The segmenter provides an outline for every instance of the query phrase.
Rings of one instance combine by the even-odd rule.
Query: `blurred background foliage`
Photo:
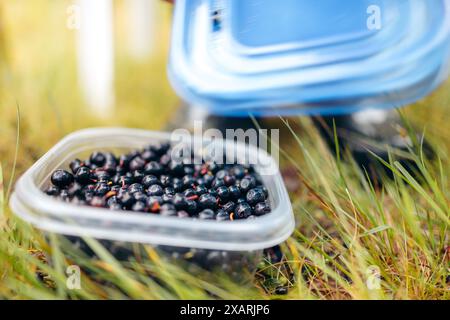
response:
[[[66,27],[68,15],[67,8],[75,2],[64,0],[2,1],[0,3],[0,96],[0,159],[4,167],[5,179],[9,179],[9,172],[12,164],[15,145],[17,121],[16,106],[20,107],[21,125],[21,140],[19,154],[18,171],[22,172],[63,136],[77,129],[95,126],[124,126],[151,129],[161,129],[176,109],[179,101],[168,83],[166,74],[167,54],[169,45],[171,5],[158,0],[157,13],[157,35],[154,54],[139,61],[130,56],[126,43],[128,24],[126,11],[128,7],[124,0],[114,0],[115,82],[116,106],[112,112],[99,117],[91,113],[81,94],[77,76],[76,31]]]

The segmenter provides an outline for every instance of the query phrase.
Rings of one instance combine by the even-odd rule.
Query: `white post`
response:
[[[128,7],[129,17],[128,15],[129,31],[129,50],[131,55],[137,59],[143,59],[149,56],[153,53],[155,47],[157,18],[157,0],[128,0],[126,3]]]
[[[81,24],[77,34],[77,44],[79,75],[80,85],[88,104],[97,115],[105,117],[111,112],[114,104],[114,59],[113,36],[113,13],[112,0],[77,0],[80,7]]]

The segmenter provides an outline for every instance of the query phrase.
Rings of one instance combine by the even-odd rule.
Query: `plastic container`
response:
[[[445,0],[358,1],[354,0],[343,2],[329,0],[314,3],[304,0],[266,1],[206,0],[180,1],[176,3],[174,19],[169,76],[176,91],[190,103],[207,108],[210,112],[223,115],[246,116],[250,112],[255,115],[322,114],[355,112],[368,108],[390,108],[402,106],[419,99],[431,91],[448,76],[448,62],[450,58],[450,3]],[[363,18],[368,19],[370,6],[376,6],[381,10],[382,26],[380,30],[369,30]],[[212,15],[218,12],[220,17],[218,23]]]
[[[199,255],[192,260],[205,267],[210,267],[202,259],[209,255],[220,266],[226,261],[230,265],[245,263],[251,268],[255,267],[258,257],[264,249],[280,244],[290,236],[295,226],[292,209],[289,198],[275,161],[265,152],[255,147],[242,144],[236,144],[236,155],[240,157],[249,154],[258,154],[263,165],[254,166],[268,190],[272,212],[264,216],[247,220],[222,222],[164,217],[158,215],[117,212],[102,208],[96,208],[61,202],[47,195],[42,191],[49,183],[51,172],[58,168],[67,168],[70,161],[77,157],[85,158],[95,150],[118,152],[128,151],[161,141],[170,141],[170,133],[120,128],[97,128],[78,131],[69,135],[60,141],[19,178],[11,198],[10,205],[13,212],[22,219],[45,231],[76,237],[68,237],[74,242],[78,241],[77,237],[84,236],[100,239],[109,248],[115,248],[116,252],[127,251],[131,244],[149,244],[157,246],[164,252],[178,255],[190,250]],[[234,147],[234,143],[226,140],[225,145],[226,150]]]
[[[278,70],[271,72],[265,72],[262,68],[258,74],[242,74],[228,71],[221,65],[214,63],[214,56],[202,51],[208,47],[201,41],[208,41],[194,36],[187,39],[193,49],[191,53],[179,54],[175,44],[172,64],[169,69],[175,82],[182,78],[184,82],[175,85],[182,86],[199,96],[214,99],[256,99],[276,94],[280,96],[284,94],[292,94],[288,91],[292,88],[297,88],[301,97],[310,96],[319,99],[326,95],[340,95],[343,89],[331,90],[322,89],[313,95],[310,90],[323,87],[328,83],[339,83],[340,88],[345,85],[349,94],[354,94],[354,81],[359,81],[361,85],[356,93],[363,92],[362,87],[372,91],[373,86],[365,86],[364,82],[376,80],[381,86],[400,70],[405,69],[410,70],[414,68],[419,70],[433,68],[437,64],[442,65],[448,58],[448,43],[450,39],[450,10],[447,21],[437,23],[439,32],[432,32],[427,27],[427,21],[432,17],[421,11],[415,13],[409,23],[418,25],[418,29],[413,29],[410,33],[416,36],[403,39],[400,44],[367,59],[347,60],[325,65],[309,65],[296,69],[294,59],[290,61],[288,70]],[[183,37],[176,33],[173,42],[180,43]],[[418,71],[410,73],[403,77],[402,81],[407,82],[410,76]],[[271,57],[269,62],[277,64],[275,58]],[[297,61],[306,61],[300,57]],[[322,50],[317,49],[316,55]]]
[[[325,0],[317,3],[305,0],[265,1],[252,0],[246,1],[211,1],[196,1],[180,2],[174,19],[184,19],[181,25],[190,27],[190,33],[180,33],[190,38],[192,42],[203,42],[207,55],[221,67],[236,74],[265,72],[302,67],[363,58],[378,53],[395,45],[407,35],[412,6],[410,1],[362,0],[341,2],[333,0]],[[383,14],[380,16],[383,29],[367,29],[367,7],[377,6]],[[211,28],[210,11],[220,12],[220,28]],[[272,19],[279,15],[284,19]],[[177,29],[176,34],[184,31]]]

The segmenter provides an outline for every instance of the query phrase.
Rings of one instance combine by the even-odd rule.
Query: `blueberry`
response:
[[[163,203],[161,197],[155,196],[151,196],[153,197],[148,197],[147,201],[147,205],[150,211],[154,213],[159,212],[160,208]]]
[[[252,188],[256,187],[255,186],[255,181],[249,177],[246,177],[242,179],[239,186],[240,186],[240,188],[241,192],[245,193]]]
[[[232,197],[230,198],[237,199],[241,197],[241,192],[239,188],[239,187],[233,185],[228,188],[230,196]]]
[[[270,205],[266,202],[261,202],[256,204],[254,210],[254,214],[257,216],[261,216],[266,214],[270,212],[271,212],[271,210]]]
[[[104,152],[105,160],[106,158],[105,162],[107,163],[116,164],[117,166],[117,159],[113,153],[111,152]]]
[[[149,187],[147,192],[149,196],[162,196],[164,194],[164,190],[163,189],[160,185],[156,184],[154,184]]]
[[[212,189],[211,188],[208,192],[208,194],[215,198],[217,202],[218,198],[218,194],[216,190]]]
[[[151,161],[145,165],[145,172],[147,173],[145,174],[158,176],[162,174],[163,170],[162,166],[157,162],[155,161]]]
[[[142,181],[145,176],[144,172],[140,170],[136,170],[133,172],[133,176],[134,182],[141,183],[142,183]]]
[[[233,167],[231,171],[234,176],[238,179],[242,179],[246,173],[244,168],[240,165],[237,165]]]
[[[208,174],[204,176],[203,177],[203,181],[204,181],[203,185],[206,187],[211,187],[211,185],[214,179],[214,176]]]
[[[178,210],[183,210],[185,209],[187,205],[187,201],[185,197],[182,195],[178,193],[173,197],[172,203],[173,201],[173,204],[176,208]]]
[[[97,165],[92,164],[90,160],[88,159],[84,162],[84,166],[88,167],[92,169],[93,169],[98,166],[95,166]]]
[[[104,166],[103,167],[106,172],[111,175],[113,175],[117,172],[116,167],[117,169],[117,165],[114,163],[106,162]]]
[[[110,208],[110,207],[114,205],[119,204],[119,200],[118,200],[117,196],[111,196],[111,197],[107,199],[106,204],[106,206]]]
[[[110,178],[111,178],[109,174],[105,171],[97,171],[94,176],[98,182],[105,182],[105,183],[109,182]]]
[[[94,164],[99,167],[103,166],[106,160],[106,159],[105,155],[101,152],[93,152],[90,156],[90,158],[89,159],[91,164]]]
[[[184,170],[183,163],[179,161],[175,161],[173,160],[169,163],[168,168],[169,170],[172,175],[177,176],[181,176],[184,174]]]
[[[256,188],[260,188],[263,192],[265,196],[266,199],[268,196],[268,189],[264,186],[259,186]]]
[[[257,203],[264,201],[266,197],[265,196],[264,191],[260,188],[255,188],[248,191],[246,197],[247,202],[251,205],[255,205]]]
[[[70,173],[64,170],[57,170],[52,174],[51,178],[51,182],[56,186],[60,188],[62,188],[66,187],[74,181],[74,176]]]
[[[204,194],[200,196],[199,200],[199,204],[201,208],[206,209],[215,209],[217,206],[217,201],[215,197],[210,194]]]
[[[230,201],[231,202],[228,202],[222,206],[222,208],[225,212],[229,213],[233,212],[233,211],[235,208],[236,204],[234,202]]]
[[[129,178],[133,178],[133,176],[132,172],[126,172],[124,176],[128,177]]]
[[[88,190],[88,189],[84,191],[84,198],[86,201],[86,202],[90,203],[90,201],[94,198],[95,194],[93,190]]]
[[[199,219],[206,220],[210,220],[215,219],[215,214],[213,210],[209,209],[205,209],[199,213]]]
[[[163,187],[167,187],[171,185],[172,181],[172,180],[169,176],[165,175],[161,175],[160,180],[160,182]]]
[[[222,186],[216,189],[216,191],[218,196],[222,202],[226,201],[230,196],[230,193],[227,187],[223,186]]]
[[[196,193],[199,195],[199,196],[208,192],[208,190],[205,186],[199,185],[195,188]]]
[[[127,171],[127,169],[120,166],[116,166],[115,171],[118,176],[124,175]]]
[[[119,166],[122,168],[128,168],[129,164],[132,159],[131,158],[129,155],[121,155],[119,158]]]
[[[169,194],[164,194],[161,196],[162,202],[163,203],[172,203],[174,196],[175,195]]]
[[[193,215],[197,213],[198,205],[197,207],[197,202],[192,200],[187,200],[186,203],[185,209],[189,214]]]
[[[128,186],[134,183],[133,179],[131,177],[124,175],[122,176],[120,176],[118,183],[119,184],[123,186]]]
[[[250,205],[247,203],[244,202],[237,205],[234,212],[236,214],[234,215],[236,219],[245,219],[249,217],[252,213],[252,209]]]
[[[79,168],[83,165],[82,161],[80,159],[76,159],[72,161],[71,161],[69,166],[73,174],[75,174]]]
[[[235,184],[236,182],[236,178],[234,176],[230,175],[226,175],[223,179],[224,182],[226,186],[231,186]]]
[[[66,189],[62,189],[59,193],[59,197],[63,200],[68,202],[69,200],[70,202],[70,198],[69,191]]]
[[[161,143],[156,145],[153,145],[149,146],[149,150],[153,151],[156,154],[161,156],[162,155],[168,151],[170,147],[170,143],[164,142]]]
[[[144,189],[143,185],[142,185],[138,183],[135,183],[131,184],[128,188],[128,192],[131,194],[133,194],[137,192],[143,192],[144,190]]]
[[[121,174],[117,173],[111,178],[112,183],[115,185],[121,184],[120,183]]]
[[[168,166],[171,160],[171,156],[168,154],[164,154],[164,156],[163,154],[159,160],[159,163],[163,166]]]
[[[145,202],[141,201],[137,201],[137,202],[133,204],[131,210],[137,212],[142,212],[146,211],[146,207]]]
[[[209,162],[208,165],[209,172],[210,171],[214,174],[216,174],[222,167],[222,165],[218,164],[215,162]]]
[[[78,197],[82,195],[83,187],[79,184],[75,182],[68,188],[68,193],[70,197],[74,197],[74,196]]]
[[[201,186],[206,188],[205,181],[203,178],[197,178],[196,181],[197,186]]]
[[[172,182],[172,186],[176,192],[179,192],[183,190],[184,188],[184,186],[183,181],[177,178],[174,178]]]
[[[128,156],[130,160],[130,161],[134,159],[136,157],[140,156],[140,152],[138,150],[135,150],[131,151],[129,154],[128,152]]]
[[[194,189],[190,188],[186,189],[183,193],[183,195],[187,198],[194,197],[198,197],[197,193]]]
[[[139,170],[143,170],[146,165],[146,163],[140,156],[136,157],[130,162],[129,167],[131,171]],[[146,171],[147,173],[147,168]]]
[[[137,201],[140,201],[145,203],[147,200],[147,196],[142,192],[136,192],[132,194],[134,199]]]
[[[119,196],[118,197],[124,207],[128,209],[135,203],[135,200],[133,196],[127,191],[125,192],[124,192]]]
[[[159,184],[160,182],[156,176],[152,175],[148,175],[144,176],[141,182],[142,184],[145,188],[149,188],[150,186],[155,184]]]
[[[222,179],[220,180],[224,179],[224,178],[227,174],[227,172],[225,170],[221,170],[217,172],[215,176],[218,179]]]
[[[46,194],[51,196],[55,196],[59,195],[60,189],[54,185],[50,185],[46,190]]]
[[[177,214],[177,212],[175,206],[171,204],[163,204],[160,209],[160,214],[164,216],[176,216]]]
[[[193,175],[195,172],[194,168],[193,168],[189,166],[185,166],[183,170],[184,171],[184,175]]]
[[[221,221],[231,220],[230,219],[230,214],[225,211],[221,209],[219,209],[218,211],[217,209],[216,216],[216,220]]]
[[[217,178],[212,181],[211,186],[213,188],[217,188],[221,187],[226,185],[225,184],[223,180],[224,179],[219,179]]]
[[[117,193],[121,188],[122,187],[118,185],[114,185],[111,187],[111,191],[113,191]]]
[[[194,187],[196,184],[196,179],[192,176],[188,175],[184,175],[183,178],[182,183],[183,181],[183,187],[186,188]]]
[[[166,187],[164,190],[164,193],[167,195],[175,195],[175,193],[176,193],[174,188],[170,187]]]
[[[144,150],[146,151],[142,152],[141,157],[144,161],[148,162],[157,160],[157,155],[156,157],[155,153],[150,150]]]
[[[280,286],[275,289],[275,294],[280,295],[286,295],[288,292],[288,288],[285,286]]]

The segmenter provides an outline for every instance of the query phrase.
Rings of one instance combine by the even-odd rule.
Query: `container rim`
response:
[[[73,235],[88,236],[105,239],[199,248],[230,250],[235,251],[264,249],[280,243],[287,239],[294,230],[295,224],[290,200],[278,169],[270,178],[270,185],[266,185],[273,205],[272,212],[256,219],[228,222],[207,221],[131,213],[114,212],[103,208],[95,208],[64,203],[48,196],[42,191],[37,181],[49,162],[62,157],[69,157],[69,150],[84,144],[97,148],[103,146],[108,138],[110,147],[127,147],[123,145],[114,146],[116,139],[121,139],[121,144],[132,139],[135,143],[132,148],[137,147],[138,141],[150,143],[156,141],[170,140],[170,133],[124,128],[93,128],[77,131],[66,136],[53,147],[20,177],[16,184],[10,203],[11,209],[17,216],[41,229],[53,232]],[[244,148],[250,152],[256,152],[271,166],[276,166],[275,160],[264,151],[255,147],[238,143],[237,153]],[[94,221],[104,227],[92,227],[86,221]],[[153,230],[151,234],[142,230],[147,228]],[[176,232],[185,234],[181,237],[175,236]],[[231,143],[224,140],[225,145]]]

